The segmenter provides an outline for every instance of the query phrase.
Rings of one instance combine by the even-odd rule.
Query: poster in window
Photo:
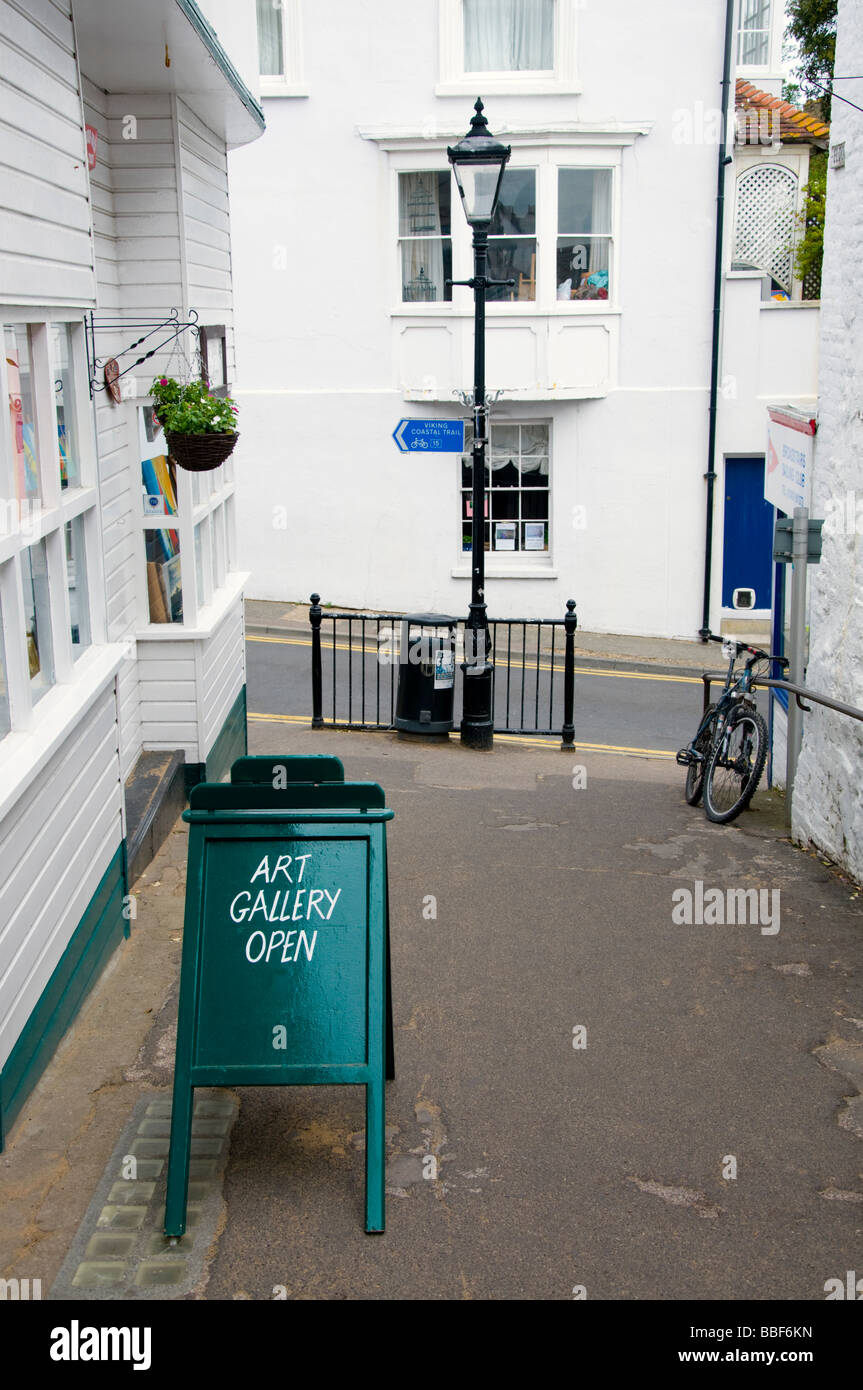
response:
[[[495,551],[514,551],[516,547],[516,522],[496,522],[495,527]]]
[[[545,547],[545,522],[525,522],[524,527],[524,550],[529,551],[543,551]]]

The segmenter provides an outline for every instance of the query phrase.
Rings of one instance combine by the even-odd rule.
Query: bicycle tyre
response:
[[[727,824],[739,815],[748,805],[759,783],[766,762],[768,742],[767,728],[761,713],[747,708],[733,717],[714,747],[705,772],[703,791],[704,810],[708,819],[714,823]],[[733,755],[730,762],[728,755],[730,751]]]
[[[716,721],[713,717],[694,741],[694,747],[704,756],[702,761],[688,764],[684,791],[685,799],[689,805],[696,806],[701,802],[705,771],[709,755],[711,743],[715,733]],[[715,716],[717,705],[712,702],[705,713]]]

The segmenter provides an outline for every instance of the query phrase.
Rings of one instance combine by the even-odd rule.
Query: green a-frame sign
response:
[[[243,758],[233,766],[231,784],[202,784],[192,790],[184,818],[190,825],[186,905],[165,1222],[166,1236],[181,1237],[185,1229],[194,1087],[201,1086],[360,1084],[366,1085],[366,1231],[384,1231],[385,1077],[394,1075],[385,825],[392,817],[382,789],[375,783],[345,783],[338,758]]]

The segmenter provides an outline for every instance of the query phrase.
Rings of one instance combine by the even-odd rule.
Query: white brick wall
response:
[[[834,519],[825,528],[822,563],[809,569],[811,596],[810,619],[811,641],[807,685],[863,708],[863,439],[863,287],[858,270],[863,262],[863,118],[855,108],[833,99],[831,145],[845,142],[846,167],[829,171],[822,302],[820,380],[812,515]],[[861,879],[863,873],[863,724],[816,707],[805,718],[803,750],[796,780],[793,825],[795,838],[814,842]],[[863,71],[863,7],[857,0],[840,0],[835,72],[853,75]],[[838,82],[836,91],[859,103],[860,83]],[[849,527],[847,518],[856,512],[860,519]],[[845,520],[835,524],[840,511]]]

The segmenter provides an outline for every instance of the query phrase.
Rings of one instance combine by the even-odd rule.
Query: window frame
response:
[[[283,75],[272,75],[258,74],[259,94],[262,99],[307,97],[311,94],[304,77],[303,62],[302,23],[300,0],[280,0],[274,7],[282,13]],[[258,41],[257,9],[255,15],[256,46]]]
[[[620,313],[620,253],[622,145],[615,144],[526,143],[513,145],[510,167],[536,169],[536,298],[532,300],[489,300],[485,308],[488,321],[500,317],[589,317]],[[557,300],[556,257],[558,234],[558,174],[561,169],[609,170],[611,175],[611,231],[608,235],[610,297],[606,300]],[[445,145],[428,150],[428,141],[424,150],[392,150],[389,154],[391,188],[389,224],[391,228],[391,317],[473,317],[474,310],[472,296],[464,289],[448,301],[402,301],[398,189],[398,173],[442,170],[446,165]],[[453,280],[468,280],[473,274],[472,232],[463,216],[456,216],[456,192],[453,184],[451,225]]]
[[[464,66],[464,27],[463,0],[439,0],[439,80],[434,90],[437,96],[474,95],[481,89],[484,96],[519,93],[540,94],[579,94],[582,90],[577,69],[577,13],[583,6],[583,0],[554,0],[554,69],[550,70],[490,72],[468,72]]]
[[[227,505],[235,496],[236,487],[233,455],[216,469],[194,473],[176,466],[177,514],[172,516],[146,515],[142,505],[136,529],[140,539],[136,545],[136,565],[138,580],[138,621],[136,636],[150,638],[172,634],[188,637],[209,624],[211,605],[218,605],[224,597],[235,573],[228,557],[236,554],[236,532],[227,535],[227,527],[235,527],[235,509]],[[151,622],[148,593],[146,549],[143,537],[145,531],[166,529],[178,532],[183,611],[182,622]],[[141,410],[154,404],[151,396],[134,402],[133,437],[140,440]],[[195,532],[201,526],[203,591],[199,584]],[[220,510],[223,541],[220,552],[213,541]],[[138,461],[136,480],[139,496],[142,483]]]
[[[0,595],[10,728],[0,739],[0,753],[6,739],[41,726],[92,666],[94,648],[106,646],[106,614],[102,572],[96,444],[90,403],[84,320],[80,314],[45,306],[23,308],[2,307],[0,323],[26,327],[29,333],[39,478],[38,505],[21,507],[16,497],[5,347],[0,359],[0,496],[9,500],[0,529]],[[41,694],[35,693],[29,671],[24,584],[24,561],[27,550],[45,541],[53,680]],[[70,416],[77,450],[78,484],[63,488],[61,484],[55,386],[57,365],[52,350],[52,329],[54,324],[71,327],[72,394],[63,409]],[[72,642],[65,534],[66,525],[80,516],[84,539],[84,571],[90,639],[88,645],[76,648]]]
[[[741,61],[742,36],[744,32],[742,26],[743,8],[744,0],[737,0],[734,47],[734,61],[737,71],[747,77],[765,77],[775,73],[777,65],[772,61],[774,53],[781,52],[782,34],[783,5],[777,0],[769,0],[770,12],[766,30],[750,31],[749,32],[767,33],[767,48],[766,61],[762,63],[745,63]]]
[[[548,430],[549,446],[548,498],[549,502],[549,550],[495,550],[491,544],[485,552],[485,578],[557,578],[557,572],[554,568],[554,512],[553,497],[554,421],[552,416],[540,416],[536,413],[505,415],[496,410],[489,422],[489,440],[486,449],[491,460],[491,438],[496,425],[540,425]],[[469,578],[471,573],[471,551],[463,549],[464,522],[461,510],[465,489],[461,480],[461,462],[471,451],[466,449],[465,455],[456,455],[456,473],[454,477],[454,492],[456,496],[456,557],[452,569],[453,578]],[[489,542],[492,541],[492,517],[489,513]],[[486,499],[491,495],[491,488],[486,488]]]

